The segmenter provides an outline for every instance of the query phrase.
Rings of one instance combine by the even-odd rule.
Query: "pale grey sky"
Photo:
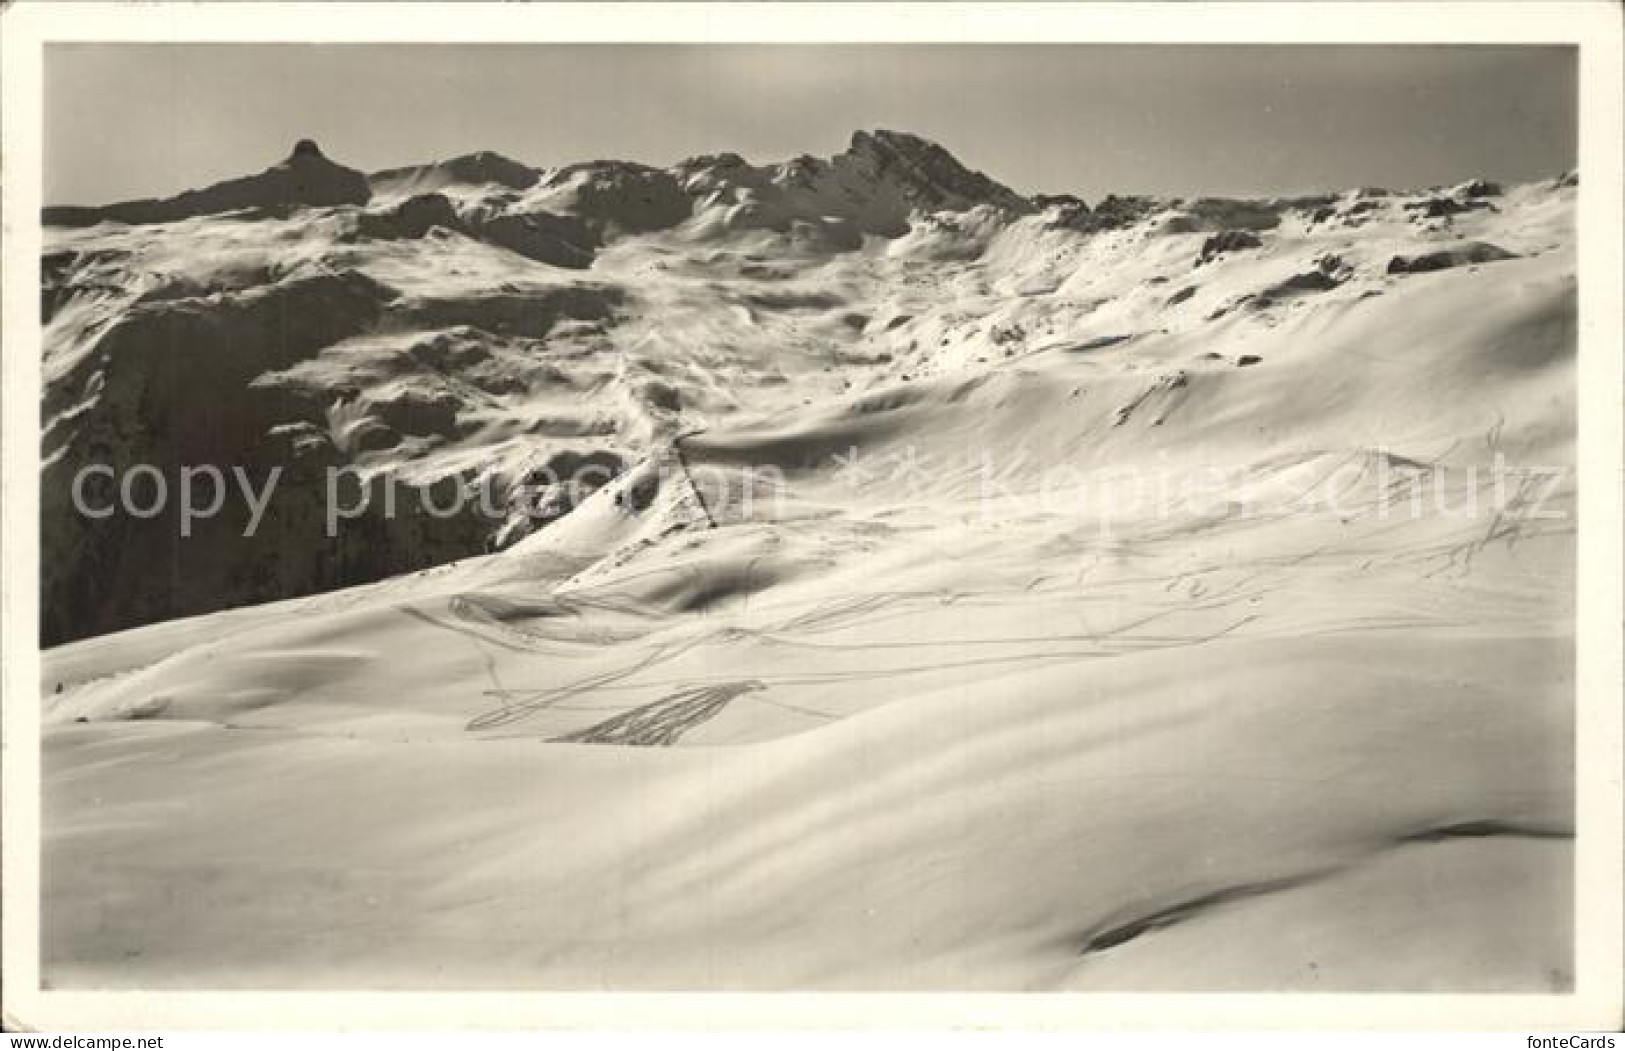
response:
[[[1577,53],[1566,47],[1397,46],[851,45],[568,45],[52,44],[45,67],[45,198],[51,204],[92,204],[173,193],[273,165],[302,137],[315,138],[332,159],[368,171],[491,149],[536,166],[612,157],[665,165],[693,154],[731,150],[757,162],[840,152],[854,129],[890,128],[920,133],[1021,192],[1072,192],[1092,201],[1109,192],[1181,195],[1298,192],[1364,185],[1419,186],[1483,176],[1514,182],[1548,177],[1576,163]]]

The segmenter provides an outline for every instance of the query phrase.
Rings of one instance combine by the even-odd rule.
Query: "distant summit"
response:
[[[301,138],[285,160],[259,174],[225,181],[165,199],[144,199],[97,207],[45,207],[42,218],[46,225],[85,226],[107,221],[135,224],[171,222],[198,216],[249,209],[272,210],[294,206],[364,205],[372,196],[365,174],[327,159],[315,141]]]

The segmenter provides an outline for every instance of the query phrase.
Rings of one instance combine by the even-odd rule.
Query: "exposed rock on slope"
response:
[[[1462,242],[1441,250],[1413,256],[1396,256],[1388,263],[1388,272],[1394,274],[1420,273],[1448,269],[1453,267],[1491,262],[1514,258],[1515,254],[1492,244],[1481,242]]]
[[[501,523],[470,498],[455,515],[426,514],[422,499],[402,497],[393,516],[380,498],[327,538],[328,468],[352,467],[376,479],[376,494],[402,478],[395,466],[451,444],[480,445],[480,412],[556,383],[562,375],[524,350],[566,321],[606,319],[621,293],[614,287],[568,285],[447,295],[426,288],[405,296],[364,271],[315,269],[241,290],[137,301],[76,333],[73,348],[53,346],[44,406],[42,633],[51,642],[135,624],[343,586],[484,551]],[[251,537],[249,511],[235,496],[179,539],[176,505],[151,518],[124,513],[92,518],[73,507],[74,482],[83,468],[108,464],[118,478],[142,463],[156,466],[174,498],[183,468],[241,466],[259,486],[281,468],[271,506]],[[374,368],[365,349],[393,330],[408,341],[397,366]],[[356,407],[351,441],[337,441],[329,413],[346,400]],[[420,481],[462,490],[472,480],[450,464]],[[112,505],[112,493],[91,490],[95,510]],[[430,503],[453,506],[443,490]]]
[[[301,140],[287,159],[257,175],[230,180],[161,200],[141,200],[99,207],[47,207],[43,213],[46,225],[87,226],[106,221],[134,224],[166,223],[192,217],[249,209],[264,212],[295,206],[328,206],[364,204],[371,198],[366,175],[328,160],[312,140]]]
[[[450,199],[443,194],[430,192],[409,197],[384,213],[368,213],[360,216],[357,231],[362,236],[389,239],[401,238],[412,239],[424,237],[437,226],[449,230],[461,229],[464,225]]]
[[[43,272],[44,633],[42,664],[42,977],[54,987],[415,988],[810,989],[1561,992],[1573,990],[1575,274],[1572,186],[1509,186],[1487,206],[1417,220],[1418,202],[1477,200],[1458,189],[1240,201],[1022,199],[918,139],[877,132],[836,157],[758,166],[724,155],[661,169],[604,161],[529,175],[491,157],[375,176],[372,200],[47,231]],[[283,476],[253,537],[235,476],[217,516],[78,516],[66,496],[80,467],[154,464],[174,492],[188,464]],[[346,510],[327,537],[324,476],[337,468]],[[1394,258],[1462,262],[1424,276],[1387,271]],[[116,501],[122,478],[96,476],[92,504]]]
[[[1233,230],[1212,235],[1203,242],[1197,261],[1197,265],[1208,263],[1226,253],[1261,247],[1263,242],[1254,234],[1244,230]]]
[[[1376,292],[1383,259],[1322,251],[1324,201],[1408,252],[1387,265],[1394,274],[1503,257],[1493,246],[1414,231],[1405,220],[1423,196],[1358,191],[1341,197],[1254,200],[1109,197],[1093,206],[1067,195],[1025,198],[916,135],[857,132],[844,153],[757,167],[732,153],[691,159],[668,170],[604,160],[540,171],[490,152],[363,177],[304,143],[272,171],[173,198],[93,209],[51,209],[41,292],[46,331],[44,632],[51,642],[225,606],[304,594],[482,552],[546,526],[586,497],[570,485],[538,503],[517,498],[517,487],[543,465],[584,457],[629,464],[679,433],[781,405],[788,411],[846,396],[892,398],[895,387],[988,370],[1063,345],[1091,355],[1152,330],[1172,334],[1242,313],[1268,326],[1312,297],[1335,302]],[[177,544],[174,517],[86,519],[67,500],[76,472],[91,464],[154,464],[173,480],[184,465],[285,467],[276,509],[250,540],[240,504]],[[342,523],[333,542],[315,532],[326,469],[351,468],[370,479],[490,490],[483,506],[389,530],[368,511]],[[1194,257],[1205,268],[1202,286],[1157,290]],[[1511,210],[1549,207],[1533,190],[1516,188],[1498,198]],[[1448,200],[1478,200],[1499,188],[1476,181],[1449,192]],[[111,218],[132,225],[74,229]]]

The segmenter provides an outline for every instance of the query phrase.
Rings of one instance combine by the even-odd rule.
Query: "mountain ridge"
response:
[[[1022,197],[917,135],[858,131],[845,152],[757,166],[732,153],[691,158],[670,168],[599,160],[534,170],[490,151],[363,177],[305,142],[271,170],[165,200],[117,207],[132,224],[48,227],[41,304],[46,331],[43,523],[67,552],[44,573],[46,639],[57,641],[161,618],[354,584],[516,543],[591,494],[566,486],[534,514],[518,504],[515,485],[543,464],[592,458],[625,466],[677,433],[781,400],[792,375],[815,403],[941,376],[988,371],[1055,344],[1094,348],[1236,320],[1268,328],[1302,307],[1339,301],[1414,272],[1495,265],[1546,245],[1504,241],[1502,208],[1535,215],[1563,206],[1572,184],[1505,189],[1480,180],[1422,193],[1378,191],[1257,200]],[[253,541],[218,523],[191,547],[192,571],[161,595],[115,584],[121,565],[182,557],[155,524],[86,521],[65,501],[74,472],[111,451],[174,471],[184,464],[239,460],[289,468],[292,488]],[[495,486],[497,519],[415,517],[348,524],[357,539],[313,546],[294,539],[317,512],[323,466],[351,466],[385,477]],[[339,402],[355,420],[343,442],[331,418]],[[931,298],[933,282],[970,283],[942,302]],[[1387,254],[1350,252],[1373,232]]]
[[[54,988],[225,988],[1084,991],[1573,992],[1577,324],[1576,191],[1566,180],[1261,199],[1023,198],[913,139],[868,134],[839,154],[759,165],[722,153],[669,168],[601,161],[531,171],[488,155],[385,174],[359,203],[301,205],[287,175],[249,186],[272,203],[164,223],[45,228],[42,264],[41,521],[42,978]]]
[[[688,158],[668,168],[614,160],[580,162],[561,169],[537,168],[492,151],[478,151],[444,160],[361,173],[328,160],[313,140],[301,140],[286,160],[259,174],[237,177],[169,197],[130,200],[95,206],[47,205],[42,212],[47,225],[81,226],[109,220],[131,224],[158,223],[247,208],[305,205],[364,204],[372,197],[435,192],[450,186],[493,186],[521,192],[562,171],[640,169],[649,172],[691,170],[705,157]],[[880,130],[854,132],[849,149],[824,164],[845,158],[865,162],[878,168],[897,167],[923,193],[935,179],[958,188],[961,200],[995,199],[1013,209],[1030,210],[1025,198],[979,172],[970,171],[940,145],[909,133]],[[354,176],[360,174],[368,185],[368,193],[360,194]],[[925,196],[948,202],[953,195],[939,191]],[[744,162],[735,154],[717,155],[743,166]],[[286,177],[295,168],[304,180]],[[342,180],[342,190],[330,184]]]

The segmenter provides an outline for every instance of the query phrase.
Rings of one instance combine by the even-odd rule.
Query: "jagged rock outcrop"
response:
[[[1457,197],[1471,198],[1501,197],[1505,192],[1500,184],[1493,181],[1482,179],[1474,179],[1463,183],[1456,187],[1453,192]]]
[[[1134,224],[1160,209],[1161,205],[1153,198],[1147,196],[1110,194],[1094,206],[1089,225],[1091,230],[1100,231],[1121,229]]]
[[[585,269],[591,265],[596,251],[602,244],[601,237],[579,217],[559,215],[543,210],[518,213],[476,213],[468,219],[469,227],[481,238],[532,260],[570,269]]]
[[[391,466],[465,435],[492,400],[549,382],[554,373],[516,347],[498,369],[478,360],[509,339],[537,339],[568,318],[603,319],[617,296],[615,290],[567,287],[464,297],[405,296],[358,270],[296,275],[262,286],[198,297],[136,302],[51,373],[43,399],[41,628],[46,644],[227,606],[322,591],[480,553],[503,522],[472,497],[458,504],[455,494],[472,480],[447,473],[407,484]],[[260,488],[278,471],[274,494],[257,523],[234,488],[217,513],[200,517],[180,536],[179,484],[183,470],[218,467],[229,486],[239,486],[234,470]],[[150,517],[118,511],[108,485],[143,470],[143,488],[156,484],[146,465],[164,480],[168,500]],[[410,356],[395,368],[373,368],[353,341],[422,329],[449,334],[405,349]],[[330,468],[364,470],[372,498],[342,497],[345,507],[360,507],[328,535]],[[384,500],[391,486],[399,490],[393,511]],[[141,488],[141,505],[158,497]],[[210,482],[201,502],[213,500]]]
[[[1182,203],[1178,214],[1163,227],[1163,231],[1169,233],[1189,233],[1234,230],[1260,232],[1274,229],[1280,224],[1282,212],[1297,206],[1280,202],[1224,198],[1201,198],[1193,201]]]
[[[444,194],[432,192],[409,197],[384,214],[368,213],[359,217],[358,232],[363,236],[384,239],[419,239],[436,227],[452,230],[461,229],[463,224],[451,201]]]

